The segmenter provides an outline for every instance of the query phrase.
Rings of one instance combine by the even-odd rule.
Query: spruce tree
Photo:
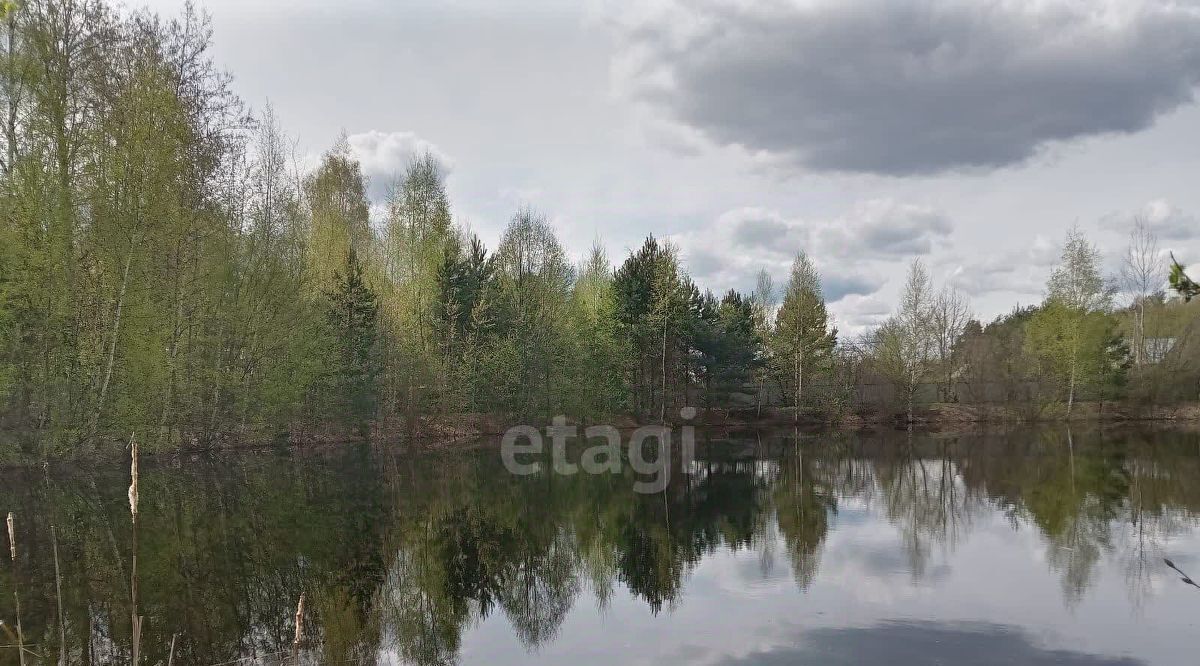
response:
[[[335,415],[353,421],[363,431],[375,414],[377,399],[376,379],[379,373],[376,350],[378,327],[378,307],[375,293],[363,278],[363,267],[352,247],[347,255],[344,271],[335,271],[333,277],[334,286],[327,294],[329,305],[327,318],[333,337],[337,360],[331,385]]]

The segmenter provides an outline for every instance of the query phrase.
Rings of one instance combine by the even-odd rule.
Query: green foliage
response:
[[[769,339],[772,367],[785,393],[789,395],[797,417],[806,404],[805,384],[827,377],[832,368],[833,352],[836,345],[837,331],[831,328],[816,267],[805,253],[800,252],[794,260],[788,282],[785,288],[783,302],[776,316],[772,335]]]
[[[313,265],[318,285],[331,281],[333,273],[338,270],[350,249],[365,255],[371,247],[371,233],[369,225],[369,205],[366,195],[366,186],[359,163],[352,156],[344,137],[333,149],[325,155],[320,166],[305,182],[305,192],[311,212],[310,237],[308,255]]]
[[[497,406],[509,413],[520,415],[548,415],[556,411],[556,396],[566,387],[569,345],[569,295],[574,276],[564,251],[545,217],[529,209],[521,209],[513,218],[503,235],[494,257],[496,324],[495,352],[499,366],[492,368],[491,386]]]
[[[1172,255],[1169,276],[1170,286],[1186,300],[1187,302],[1200,293],[1200,286],[1191,279],[1186,273],[1184,269]]]
[[[429,417],[471,412],[530,417],[562,413],[593,420],[620,412],[669,421],[685,406],[742,407],[788,404],[796,410],[840,411],[851,404],[864,369],[889,381],[910,406],[920,385],[936,377],[944,400],[967,378],[978,385],[1001,383],[1007,400],[1042,400],[1045,384],[1066,398],[1115,395],[1123,384],[1123,343],[1108,317],[1111,294],[1100,276],[1095,248],[1072,230],[1044,306],[1028,314],[1029,325],[1006,321],[960,335],[969,311],[957,294],[934,294],[928,273],[916,263],[895,317],[857,346],[838,342],[813,261],[800,253],[777,306],[771,277],[764,270],[752,295],[703,291],[688,275],[676,248],[651,236],[614,270],[598,247],[576,268],[543,214],[519,209],[493,253],[454,219],[442,165],[429,153],[415,157],[390,187],[386,204],[374,221],[362,167],[344,136],[309,173],[297,172],[291,146],[269,109],[252,119],[209,57],[211,25],[190,7],[176,20],[112,10],[101,0],[32,0],[0,5],[6,17],[0,81],[7,92],[0,174],[0,427],[21,434],[22,455],[42,458],[115,446],[135,430],[148,449],[186,447],[224,439],[260,439],[344,426],[421,429]],[[1187,297],[1195,287],[1176,263],[1172,282]]]
[[[1026,331],[1026,343],[1028,351],[1038,362],[1036,377],[1057,386],[1062,399],[1068,399],[1067,393],[1073,391],[1078,396],[1097,398],[1111,398],[1124,383],[1126,373],[1131,362],[1128,347],[1118,334],[1116,318],[1105,312],[1083,312],[1056,301],[1050,301],[1029,319]]]
[[[604,250],[596,243],[580,267],[570,296],[570,325],[572,350],[570,356],[574,361],[566,390],[565,411],[586,419],[598,419],[623,411],[625,407],[625,391],[622,379],[622,364],[627,357],[628,341],[619,337],[615,317],[616,303],[613,285],[613,273]]]
[[[330,387],[335,406],[334,417],[357,423],[361,429],[374,417],[378,398],[376,380],[380,370],[377,355],[378,325],[378,308],[375,294],[364,280],[363,268],[357,257],[357,253],[352,247],[348,253],[343,271],[334,271],[334,288],[327,293],[329,304],[327,319],[336,347],[333,379]]]
[[[1111,395],[1103,389],[1121,385],[1128,365],[1128,348],[1117,335],[1117,322],[1109,313],[1111,294],[1099,273],[1099,252],[1076,228],[1068,232],[1061,260],[1048,281],[1046,303],[1029,321],[1027,329],[1027,347],[1039,363],[1040,376],[1057,385],[1067,406],[1068,415],[1078,394],[1089,389],[1098,391],[1101,396]]]

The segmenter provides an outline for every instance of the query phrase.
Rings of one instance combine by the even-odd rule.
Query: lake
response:
[[[636,475],[626,464],[618,474],[508,474],[493,441],[468,451],[423,451],[383,446],[143,459],[135,558],[127,494],[128,466],[108,464],[0,472],[0,513],[14,512],[19,556],[14,566],[5,547],[0,572],[0,664],[18,664],[14,630],[17,600],[30,663],[58,659],[63,627],[68,663],[129,663],[135,577],[143,664],[174,664],[291,663],[298,600],[304,597],[302,663],[460,664],[976,664],[1166,665],[1195,663],[1200,594],[1163,561],[1200,577],[1200,435],[1157,431],[1090,432],[1059,428],[971,436],[802,435],[789,432],[699,433],[694,462],[673,467],[665,493],[633,493]]]

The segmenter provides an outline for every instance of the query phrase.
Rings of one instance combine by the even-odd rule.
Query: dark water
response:
[[[756,435],[700,441],[695,465],[674,471],[666,494],[632,493],[633,474],[517,477],[504,472],[495,447],[468,453],[423,453],[355,448],[304,454],[269,453],[144,462],[137,544],[138,614],[143,615],[142,664],[166,664],[174,636],[174,664],[278,663],[291,652],[297,599],[305,593],[303,663],[630,664],[1194,664],[1200,639],[1200,589],[1184,584],[1162,559],[1200,577],[1200,435],[1172,433],[1090,434],[1055,430],[986,437],[931,438]],[[11,628],[17,591],[26,642],[50,664],[60,650],[52,524],[57,535],[68,663],[130,663],[133,539],[126,496],[128,469],[116,466],[0,473],[0,512],[15,512],[19,562],[0,564],[0,618]],[[18,664],[16,649],[0,647],[0,664]]]

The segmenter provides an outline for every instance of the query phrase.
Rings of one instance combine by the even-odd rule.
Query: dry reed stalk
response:
[[[14,609],[16,616],[16,637],[18,645],[19,660],[20,666],[25,666],[25,650],[23,642],[23,632],[21,620],[21,612],[19,595],[16,589],[16,569],[17,563],[16,559],[17,551],[15,533],[15,525],[14,514],[8,511],[6,522],[8,535],[10,546],[10,556],[13,564],[14,572]]]
[[[167,666],[173,666],[174,653],[177,639],[178,633],[174,633],[172,638]]]
[[[131,484],[128,491],[131,515],[135,523],[138,513],[138,494],[139,476],[138,463],[139,451],[135,436],[131,435],[130,443],[131,455]]]
[[[292,663],[298,663],[299,649],[302,637],[303,629],[303,615],[305,600],[305,595],[303,592],[300,596],[295,617],[295,634],[292,652]]]
[[[20,617],[21,617],[19,594],[14,590],[14,598],[16,618],[16,634],[19,656],[19,662],[21,666],[25,666],[25,648],[23,642],[23,631]]]
[[[131,514],[132,532],[132,552],[130,585],[131,595],[131,615],[132,663],[136,666],[140,660],[140,641],[142,633],[142,618],[138,613],[138,579],[137,575],[138,529],[138,496],[139,474],[138,466],[139,450],[135,435],[131,435],[130,443],[131,455],[131,483],[128,493]]]
[[[66,646],[65,619],[62,600],[61,575],[58,546],[56,533],[56,529],[52,524],[51,528],[52,542],[55,570],[56,601],[57,605],[60,637],[60,649],[59,662],[60,666],[65,666],[66,662]]]

